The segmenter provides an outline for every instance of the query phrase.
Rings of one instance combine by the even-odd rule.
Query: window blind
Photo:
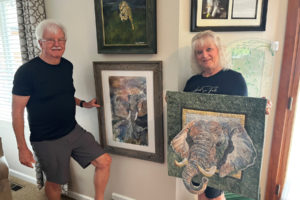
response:
[[[16,0],[0,0],[0,120],[7,121],[11,121],[11,115],[12,85],[14,74],[17,69],[22,63],[21,55],[20,50],[20,45],[18,31],[18,26],[16,6]]]

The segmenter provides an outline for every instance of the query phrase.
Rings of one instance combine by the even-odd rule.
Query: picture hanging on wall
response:
[[[191,31],[196,32],[205,30],[222,31],[265,31],[266,21],[267,12],[268,0],[191,0]]]
[[[194,194],[200,194],[204,192],[207,186],[241,195],[248,198],[259,199],[259,188],[264,138],[266,99],[237,96],[205,94],[185,92],[173,92],[167,91],[167,95],[168,147],[168,175],[182,178],[184,184],[187,190]]]
[[[109,54],[153,54],[157,53],[156,24],[156,0],[95,0],[95,7],[98,53]]]
[[[134,61],[130,62],[94,62],[94,73],[96,88],[97,101],[101,106],[98,110],[99,127],[100,137],[100,143],[108,152],[136,158],[158,162],[164,162],[164,149],[162,99],[162,61],[146,61],[148,62]]]

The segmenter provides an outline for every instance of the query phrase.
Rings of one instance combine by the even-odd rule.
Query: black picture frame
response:
[[[210,30],[218,32],[241,31],[265,31],[266,27],[267,10],[268,4],[268,0],[253,0],[252,6],[245,6],[244,9],[251,7],[252,8],[251,13],[248,17],[241,13],[248,13],[243,11],[243,7],[234,6],[242,2],[237,0],[225,0],[219,2],[218,14],[214,15],[210,14],[212,11],[208,9],[207,5],[207,0],[191,0],[191,17],[190,32],[197,32],[206,30]],[[235,12],[234,10],[238,10],[240,12]]]
[[[97,101],[101,106],[98,110],[99,127],[100,139],[100,143],[107,152],[135,158],[162,163],[164,162],[164,145],[163,126],[162,69],[162,61],[124,61],[119,62],[93,62],[96,88],[96,93]],[[144,114],[140,115],[141,107],[145,101]],[[146,131],[144,132],[141,127]]]
[[[95,14],[96,20],[97,42],[98,53],[103,54],[157,54],[157,42],[156,19],[156,0],[132,0],[128,1],[112,0],[95,0]]]

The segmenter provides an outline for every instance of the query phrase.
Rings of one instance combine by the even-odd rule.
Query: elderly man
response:
[[[66,38],[65,28],[60,24],[51,20],[44,20],[37,26],[36,31],[37,39],[42,51],[40,55],[21,66],[17,71],[14,78],[12,112],[13,126],[16,137],[19,153],[19,159],[22,164],[32,168],[35,161],[32,153],[29,149],[25,141],[24,132],[24,109],[27,108],[30,131],[30,141],[36,156],[46,177],[45,192],[49,200],[59,200],[61,193],[61,184],[66,184],[69,179],[69,169],[70,157],[73,157],[83,168],[88,167],[90,163],[95,166],[94,182],[95,186],[95,200],[103,200],[105,188],[109,178],[111,158],[100,146],[95,140],[93,135],[83,129],[75,120],[75,105],[86,108],[99,107],[95,99],[88,102],[79,99],[74,96],[75,90],[72,77],[73,66],[71,62],[62,57],[65,50]]]

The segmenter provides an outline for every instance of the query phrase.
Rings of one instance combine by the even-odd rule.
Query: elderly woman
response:
[[[242,96],[246,96],[248,95],[246,83],[241,73],[232,70],[228,68],[228,64],[226,61],[224,50],[221,44],[220,38],[213,32],[208,30],[208,31],[201,32],[194,36],[192,40],[192,66],[194,70],[197,74],[191,77],[187,82],[184,89],[185,92],[192,92],[214,94],[237,95]],[[204,193],[198,196],[198,200],[205,200],[209,199],[218,200],[225,200],[224,192],[220,190],[211,187],[207,187]],[[271,109],[272,104],[271,101],[267,100],[266,114],[269,114]]]
[[[220,39],[214,32],[210,31],[205,31],[199,33],[193,37],[192,42],[192,66],[197,75],[190,78],[187,82],[183,91],[190,92],[218,94],[235,95],[244,96],[248,95],[246,83],[242,75],[239,73],[229,69],[228,68],[222,45]]]
[[[192,42],[192,66],[194,70],[197,74],[191,77],[187,82],[184,89],[185,92],[193,92],[215,94],[237,95],[242,96],[246,96],[248,95],[246,82],[241,74],[228,68],[222,45],[220,39],[214,32],[210,31],[205,31],[199,33],[193,37]],[[220,190],[211,187],[207,187],[204,193],[199,195],[198,198],[200,200],[211,199],[217,200],[221,200],[225,199],[224,192]]]

